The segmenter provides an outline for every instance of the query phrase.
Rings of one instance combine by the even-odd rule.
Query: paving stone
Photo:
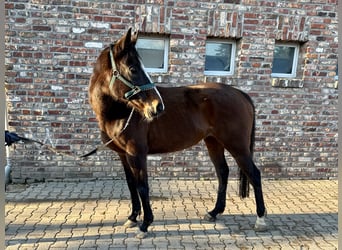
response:
[[[6,250],[17,249],[46,249],[50,250],[71,249],[237,249],[337,249],[337,181],[332,180],[306,181],[299,180],[263,181],[264,185],[265,201],[268,212],[267,221],[269,225],[269,231],[256,233],[253,229],[256,218],[254,197],[242,200],[236,194],[236,182],[230,181],[227,197],[227,210],[213,222],[202,221],[202,216],[215,205],[217,182],[209,181],[155,179],[150,182],[151,202],[155,218],[147,238],[141,240],[135,238],[136,227],[127,229],[123,225],[131,211],[131,205],[125,181],[94,180],[83,183],[61,182],[34,183],[16,190],[10,186],[6,195],[5,219],[6,223]],[[143,215],[137,219],[142,220]]]

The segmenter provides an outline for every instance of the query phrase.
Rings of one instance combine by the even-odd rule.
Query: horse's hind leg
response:
[[[141,206],[139,196],[137,191],[137,187],[136,182],[133,176],[133,174],[129,166],[126,158],[125,155],[119,155],[125,171],[126,179],[130,193],[131,197],[132,205],[132,212],[128,219],[124,225],[128,228],[129,228],[133,227],[137,225],[137,218],[141,213]]]
[[[264,203],[262,188],[261,179],[261,175],[259,170],[255,165],[252,159],[252,157],[247,155],[248,156],[236,156],[234,157],[237,162],[238,165],[245,174],[249,180],[249,181],[253,187],[255,196],[257,214],[258,216],[255,226],[255,229],[259,231],[263,231],[267,229],[267,226],[264,220],[265,212],[266,214],[266,209]]]
[[[213,163],[214,164],[218,180],[218,190],[216,203],[214,209],[208,213],[205,217],[206,220],[213,221],[216,219],[217,214],[220,214],[224,212],[226,204],[226,196],[229,170],[224,154],[224,149],[223,145],[218,142],[214,137],[208,137],[204,139],[206,144],[210,158]]]

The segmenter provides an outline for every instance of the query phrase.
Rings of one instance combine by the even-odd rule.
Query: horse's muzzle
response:
[[[164,103],[158,102],[154,102],[156,103],[151,103],[153,104],[145,108],[144,113],[145,118],[149,121],[151,121],[155,118],[162,114],[165,108],[163,104]]]
[[[153,106],[151,112],[148,113],[150,113],[152,117],[150,118],[154,118],[158,116],[163,113],[164,109],[165,109],[163,104],[161,103],[159,103],[155,106]]]
[[[150,96],[147,96],[153,100],[150,102],[144,102],[144,106],[143,111],[145,117],[148,121],[152,121],[155,117],[159,116],[160,114],[164,112],[165,108],[165,106],[162,98],[157,88],[152,89],[154,90],[153,92],[151,91],[149,92]]]

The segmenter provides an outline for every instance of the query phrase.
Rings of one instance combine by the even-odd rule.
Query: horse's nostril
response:
[[[164,105],[160,103],[158,103],[157,107],[156,110],[157,108],[157,113],[162,113],[160,112],[164,111]]]

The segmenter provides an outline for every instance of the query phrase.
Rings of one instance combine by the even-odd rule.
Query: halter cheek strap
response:
[[[109,86],[109,87],[111,90],[116,80],[117,79],[118,79],[123,83],[130,88],[132,89],[124,94],[125,99],[129,100],[132,97],[142,91],[146,91],[154,88],[156,86],[152,83],[148,83],[140,86],[134,85],[130,82],[125,79],[119,72],[117,69],[112,50],[114,45],[112,44],[110,48],[110,56],[112,67],[112,77]]]

